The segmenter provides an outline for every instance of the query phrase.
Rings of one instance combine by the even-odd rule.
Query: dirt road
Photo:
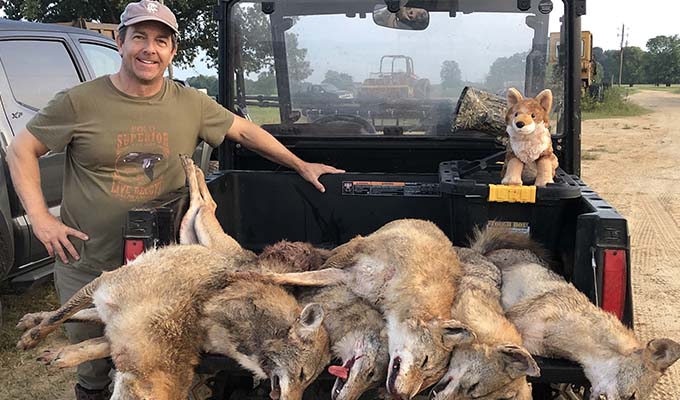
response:
[[[635,328],[637,334],[641,339],[648,340],[655,337],[668,337],[680,342],[680,166],[680,95],[656,91],[643,91],[630,97],[633,101],[655,112],[647,115],[622,119],[592,120],[583,122],[582,149],[585,158],[582,162],[582,176],[586,182],[617,208],[628,220],[632,247],[632,281],[634,294]],[[652,399],[658,400],[680,399],[680,363],[676,363],[658,384]]]

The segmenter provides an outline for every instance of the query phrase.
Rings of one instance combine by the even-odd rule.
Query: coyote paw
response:
[[[41,329],[41,325],[34,327],[24,333],[15,347],[20,350],[27,350],[35,347],[35,346],[50,332],[44,329]]]
[[[45,365],[53,365],[62,368],[66,365],[59,365],[63,363],[61,357],[61,350],[56,350],[46,349],[40,354],[36,360],[37,361]]]
[[[49,312],[39,312],[37,313],[29,313],[24,315],[19,321],[16,326],[17,329],[26,330],[37,326],[44,320],[48,318]]]

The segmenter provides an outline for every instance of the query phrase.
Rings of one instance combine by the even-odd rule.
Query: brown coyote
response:
[[[482,399],[486,400],[503,399],[532,400],[531,390],[526,380],[526,376],[540,376],[540,370],[528,351],[521,347],[522,339],[515,326],[506,319],[501,304],[501,272],[497,267],[476,251],[465,248],[456,248],[463,270],[463,274],[454,303],[452,316],[468,326],[477,335],[475,342],[454,348],[447,373],[433,389],[430,397],[437,400],[454,399]]]
[[[419,220],[396,220],[385,225],[375,232],[365,237],[358,236],[347,243],[335,249],[325,265],[330,268],[311,272],[271,275],[273,281],[284,284],[318,286],[344,283],[356,294],[377,307],[383,314],[387,325],[390,360],[386,387],[389,393],[395,397],[411,399],[420,391],[437,382],[446,371],[450,353],[455,345],[472,341],[474,335],[462,323],[451,319],[451,311],[460,275],[460,266],[452,244],[442,231],[431,222]]]
[[[253,272],[233,272],[241,270],[249,271],[268,268],[256,266],[261,261],[251,252],[243,249],[223,232],[225,241],[213,244],[220,252],[196,245],[183,245],[148,251],[116,271],[105,273],[78,292],[59,310],[48,313],[27,314],[17,326],[27,330],[16,346],[21,349],[31,348],[73,314],[93,303],[99,318],[106,325],[105,338],[95,339],[42,355],[45,362],[53,361],[62,367],[75,365],[79,362],[111,355],[117,369],[113,399],[185,399],[201,350],[224,354],[236,360],[258,378],[271,379],[271,399],[301,399],[304,388],[316,378],[330,360],[328,337],[322,323],[324,313],[320,305],[313,303],[301,307],[294,297],[278,286],[261,281]],[[188,175],[196,177],[192,164],[186,163]],[[195,232],[200,235],[206,226],[196,224]],[[201,180],[201,190],[208,192]],[[198,186],[189,188],[195,194]],[[274,262],[269,258],[262,263]],[[200,211],[194,217],[201,218]]]
[[[387,344],[387,332],[384,320],[380,312],[358,297],[344,285],[336,285],[327,287],[309,289],[298,298],[303,304],[309,301],[323,305],[325,313],[324,324],[329,335],[332,346],[332,354],[343,361],[341,366],[331,366],[328,371],[337,378],[331,393],[331,400],[356,400],[367,390],[378,386],[385,381],[389,359]]]
[[[550,357],[561,357],[575,361],[583,366],[585,374],[592,386],[591,400],[599,399],[602,395],[611,400],[647,399],[660,376],[680,357],[680,344],[668,338],[654,339],[645,344],[637,339],[632,331],[624,326],[617,318],[592,304],[587,297],[560,276],[541,265],[540,247],[523,236],[515,233],[499,231],[487,231],[477,245],[478,250],[488,255],[489,259],[501,268],[503,276],[502,301],[507,317],[516,325],[523,337],[525,346],[532,354]]]

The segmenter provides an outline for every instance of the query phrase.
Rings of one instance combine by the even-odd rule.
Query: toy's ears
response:
[[[511,107],[520,102],[523,98],[522,94],[516,89],[514,88],[509,88],[507,94],[508,103],[510,107]]]
[[[553,97],[552,93],[550,89],[545,89],[539,93],[536,97],[536,100],[547,113],[550,113],[552,109]]]

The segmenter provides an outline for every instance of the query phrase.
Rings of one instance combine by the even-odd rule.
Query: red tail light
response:
[[[626,254],[625,250],[609,249],[604,251],[603,287],[602,296],[602,308],[606,311],[611,312],[622,320],[625,305],[627,286],[627,271]]]
[[[126,263],[133,260],[142,253],[144,252],[144,241],[140,240],[126,239],[124,243],[124,259]]]

